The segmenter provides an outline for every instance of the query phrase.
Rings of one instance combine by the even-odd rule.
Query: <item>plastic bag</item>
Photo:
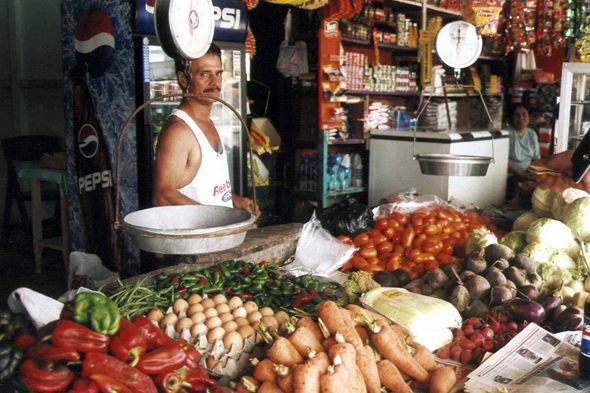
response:
[[[302,41],[297,41],[294,45],[290,45],[286,39],[281,44],[280,50],[276,66],[279,72],[288,77],[296,77],[301,74],[309,72],[307,48],[306,43]]]
[[[63,307],[63,303],[28,288],[23,288],[17,289],[10,294],[7,300],[8,305],[14,313],[22,313],[26,312],[32,321],[36,329],[39,329],[45,325],[59,318]]]
[[[312,274],[326,277],[341,267],[344,263],[350,259],[355,250],[355,248],[341,242],[332,236],[321,225],[314,213],[309,221],[304,226],[296,249],[294,261],[280,269],[295,276],[299,276],[307,274]]]
[[[435,195],[419,194],[415,188],[399,193],[394,197],[388,199],[383,203],[373,209],[372,213],[374,219],[388,217],[394,212],[398,213],[409,214],[414,213],[422,209],[430,211],[438,207],[446,208],[450,207],[460,212],[465,212],[469,210],[473,210],[478,208],[475,204],[465,205],[460,201],[452,197],[449,202]]]
[[[372,229],[374,224],[373,219],[373,215],[371,211],[366,205],[356,202],[354,198],[347,196],[342,202],[341,202],[324,209],[320,212],[318,218],[324,228],[330,232],[335,237],[342,235],[350,236],[352,237]]]
[[[70,255],[70,268],[68,280],[68,290],[76,289],[81,287],[85,287],[91,289],[97,289],[101,286],[114,281],[119,278],[119,274],[117,272],[113,272],[103,266],[98,256],[94,254],[89,254],[81,252],[72,252]]]

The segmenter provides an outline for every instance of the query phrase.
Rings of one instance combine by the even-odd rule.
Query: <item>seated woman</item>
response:
[[[509,173],[507,191],[507,199],[511,199],[515,196],[517,184],[531,177],[526,171],[531,162],[540,158],[540,152],[537,134],[531,129],[526,127],[529,123],[529,115],[528,111],[522,104],[515,108],[512,118],[512,126],[507,127],[510,133],[509,156],[509,162],[508,167]]]

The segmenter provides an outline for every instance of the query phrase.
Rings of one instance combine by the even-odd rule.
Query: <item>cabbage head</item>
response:
[[[517,253],[521,253],[527,244],[526,241],[526,233],[523,231],[514,231],[509,233],[502,238],[499,243],[509,247]]]
[[[570,270],[562,268],[559,266],[550,262],[545,263],[537,263],[537,273],[540,275],[544,282],[543,289],[543,293],[547,290],[552,291],[557,289],[561,287],[562,283],[568,284],[574,279],[572,274]]]
[[[590,197],[586,197],[578,198],[569,205],[566,216],[565,222],[573,234],[578,240],[586,242],[590,240]]]
[[[487,246],[491,244],[497,244],[498,242],[497,237],[490,231],[483,227],[474,229],[468,236],[466,242],[466,253],[471,255],[471,253]]]
[[[541,188],[537,187],[533,193],[532,199],[533,211],[541,217],[551,217],[551,209],[554,193],[548,189],[543,191]]]
[[[526,246],[522,251],[522,253],[530,255],[534,259],[535,259],[537,263],[547,263],[551,261],[555,255],[559,254],[559,251],[551,247],[545,245],[541,243],[531,243]]]
[[[541,243],[546,246],[551,247],[559,251],[568,252],[574,247],[575,240],[571,230],[562,222],[548,218],[541,218],[532,223],[526,232],[526,239],[527,243]]]
[[[560,221],[565,222],[567,212],[569,205],[577,199],[584,197],[590,196],[589,194],[582,190],[577,189],[573,188],[569,188],[561,193],[556,193],[553,198],[552,203],[551,210],[553,218],[554,218]]]
[[[512,231],[526,231],[530,225],[531,224],[535,221],[540,218],[535,212],[531,211],[524,213],[517,218],[514,223],[512,229]]]

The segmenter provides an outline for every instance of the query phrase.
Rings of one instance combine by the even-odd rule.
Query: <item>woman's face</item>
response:
[[[528,126],[529,122],[529,115],[527,110],[523,107],[518,107],[515,111],[513,115],[513,127],[517,130],[523,130]]]

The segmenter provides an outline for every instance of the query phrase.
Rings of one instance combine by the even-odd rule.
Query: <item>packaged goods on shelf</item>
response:
[[[470,99],[469,105],[470,123],[471,127],[480,127],[484,128],[492,126],[489,122],[489,119],[482,104],[480,99]],[[493,129],[500,129],[502,125],[502,101],[500,96],[485,96],[484,99],[493,122]]]
[[[447,113],[447,109],[444,101],[440,100],[435,100],[433,99],[423,113],[420,119],[420,125],[424,127],[445,128],[449,128]],[[457,123],[457,101],[450,101],[448,104],[449,113],[451,120],[451,127],[455,127]]]

